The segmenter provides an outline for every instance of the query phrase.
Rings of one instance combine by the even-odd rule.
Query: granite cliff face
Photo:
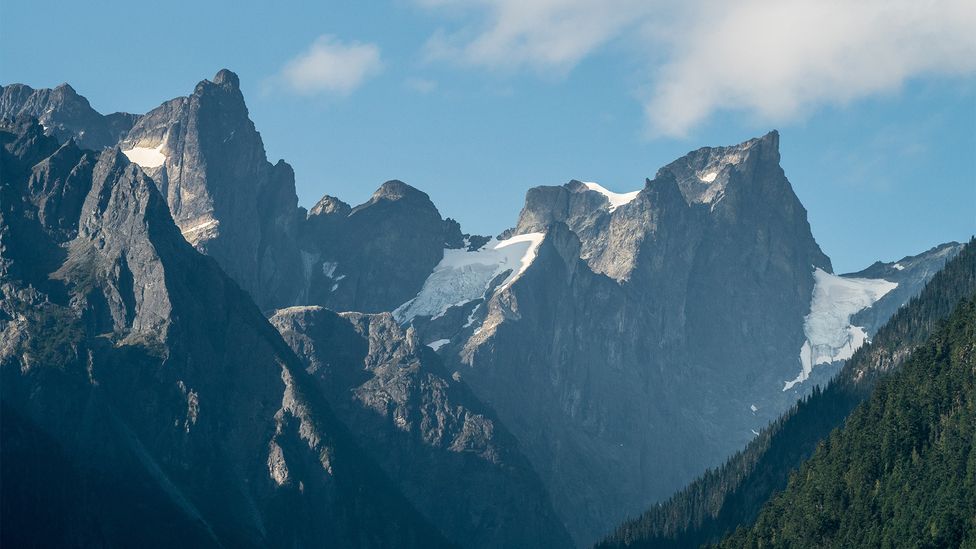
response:
[[[153,177],[185,239],[202,252],[215,258],[224,270],[252,295],[263,309],[293,301],[301,270],[297,241],[297,233],[303,216],[298,208],[292,168],[282,161],[272,165],[267,160],[261,138],[249,118],[237,76],[223,69],[213,79],[200,82],[190,96],[171,100],[139,118],[118,146]]]
[[[479,402],[460,377],[451,377],[433,350],[420,343],[413,329],[403,329],[390,314],[335,313],[320,307],[294,307],[278,311],[270,320],[305,364],[341,420],[355,433],[370,456],[377,461],[407,497],[433,524],[438,524],[449,539],[465,547],[570,546],[569,537],[552,508],[542,483],[519,449],[514,437],[497,421],[492,411]]]
[[[197,253],[183,239],[153,181],[116,149],[82,153],[71,142],[61,146],[30,119],[0,128],[3,209],[0,229],[0,374],[2,378],[4,544],[99,545],[287,545],[426,546],[447,544],[435,528],[419,515],[352,439],[295,356],[246,295],[211,259]]]

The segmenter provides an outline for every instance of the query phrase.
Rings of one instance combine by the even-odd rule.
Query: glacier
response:
[[[855,326],[850,323],[851,316],[872,305],[889,292],[896,288],[899,284],[882,279],[841,277],[816,268],[814,272],[815,284],[811,300],[810,313],[804,318],[804,331],[806,339],[800,350],[801,371],[794,379],[785,383],[783,392],[808,379],[815,366],[848,359],[869,338],[863,327]]]
[[[495,291],[505,290],[532,264],[545,233],[538,232],[518,235],[504,240],[494,239],[475,252],[464,249],[444,249],[444,256],[427,279],[418,295],[394,310],[394,317],[401,323],[418,316],[439,316],[455,305],[460,305],[484,296],[492,281],[505,272],[510,272]]]

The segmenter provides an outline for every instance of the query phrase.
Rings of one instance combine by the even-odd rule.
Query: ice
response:
[[[869,338],[863,328],[849,324],[851,316],[872,305],[898,285],[883,279],[847,278],[827,273],[817,267],[814,273],[815,283],[810,312],[804,319],[804,332],[807,338],[800,350],[801,371],[794,380],[785,383],[784,392],[807,379],[815,366],[848,359]]]
[[[583,184],[590,190],[595,191],[605,196],[608,200],[610,204],[609,211],[612,212],[619,207],[624,205],[632,201],[636,198],[640,191],[634,191],[626,193],[615,193],[603,187],[597,183],[591,182],[584,182]]]
[[[429,343],[426,345],[435,351],[437,351],[441,347],[451,341],[448,339],[440,339]]]
[[[143,147],[136,147],[122,151],[130,161],[144,168],[155,168],[163,165],[167,157],[160,152],[165,143],[160,143],[157,147],[153,148]]]
[[[419,294],[414,298],[396,309],[393,315],[401,322],[420,316],[438,316],[454,305],[459,305],[484,296],[491,282],[502,273],[510,272],[495,291],[501,291],[507,288],[524,273],[535,258],[539,246],[544,238],[544,233],[527,233],[504,240],[494,239],[477,251],[469,251],[465,249],[445,249],[443,258],[425,282]]]

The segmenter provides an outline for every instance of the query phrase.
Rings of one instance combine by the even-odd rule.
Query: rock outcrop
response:
[[[432,349],[420,342],[413,329],[403,329],[390,314],[335,313],[320,307],[294,307],[278,311],[270,320],[300,357],[340,418],[418,510],[440,527],[450,540],[464,547],[569,547],[569,536],[554,512],[545,489],[515,440],[490,410],[477,399],[459,376],[451,376]]]

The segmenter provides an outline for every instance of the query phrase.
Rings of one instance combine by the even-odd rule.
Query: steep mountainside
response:
[[[433,350],[421,344],[412,329],[403,330],[389,314],[334,313],[320,307],[296,307],[278,311],[271,321],[305,363],[340,418],[355,433],[371,456],[382,466],[412,503],[452,540],[467,547],[569,547],[569,537],[554,512],[540,480],[518,449],[514,438],[474,396],[460,379],[452,379]]]
[[[754,520],[760,508],[773,493],[784,488],[790,473],[812,454],[819,443],[835,428],[842,424],[851,410],[868,396],[881,376],[901,364],[914,348],[924,341],[960,300],[976,295],[976,247],[971,241],[932,278],[921,293],[900,310],[878,331],[871,344],[860,349],[845,365],[836,379],[800,402],[790,412],[767,427],[757,438],[720,468],[710,471],[663,504],[653,507],[638,518],[623,524],[602,546],[665,547],[692,547],[719,540],[727,533]]]
[[[355,442],[324,400],[314,380],[244,292],[208,258],[197,253],[183,239],[153,181],[117,150],[81,151],[72,141],[61,145],[32,120],[21,119],[0,128],[0,204],[0,401],[2,405],[2,540],[4,546],[391,546],[441,546],[447,542],[410,504]]]
[[[954,312],[926,343],[918,348],[899,370],[880,381],[868,400],[856,408],[848,420],[821,443],[812,457],[791,477],[785,490],[768,501],[753,526],[740,530],[719,545],[725,547],[976,547],[976,346],[976,302],[963,299]]]

